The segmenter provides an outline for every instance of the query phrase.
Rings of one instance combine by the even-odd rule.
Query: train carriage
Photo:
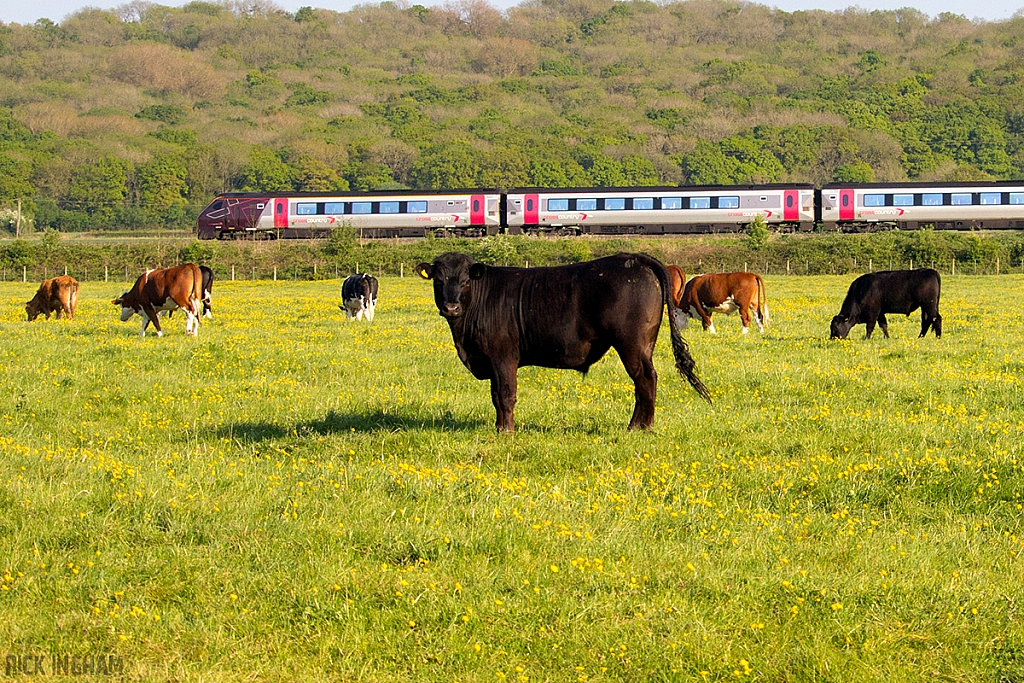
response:
[[[756,186],[592,188],[554,189],[515,189],[506,195],[506,225],[509,232],[548,232],[558,234],[674,234],[741,231],[746,228],[756,215],[761,215],[769,225],[785,230],[812,230],[814,226],[814,187],[810,185],[766,185]]]
[[[820,220],[825,230],[842,230],[856,232],[890,229],[916,229],[924,225],[930,225],[937,229],[1024,229],[1024,182],[953,183],[911,183],[829,184],[822,188],[817,202],[820,207]]]
[[[198,217],[198,235],[199,239],[276,238],[302,238],[327,237],[335,227],[349,226],[366,238],[397,237],[422,237],[430,234],[441,235],[478,236],[497,233],[501,227],[501,195],[494,191],[467,190],[444,192],[384,192],[275,195],[247,193],[228,193],[218,196]]]

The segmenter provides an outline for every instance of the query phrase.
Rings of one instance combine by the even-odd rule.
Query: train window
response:
[[[257,206],[257,209],[262,209],[265,207],[265,203],[259,203],[255,206]]]
[[[893,194],[893,206],[914,206],[914,196],[911,194]]]
[[[682,197],[663,197],[661,200],[661,208],[669,210],[682,208]]]
[[[316,203],[300,203],[296,205],[296,215],[315,215],[317,212],[317,207]]]
[[[710,208],[710,197],[691,197],[689,207],[692,209],[706,209]]]
[[[379,205],[379,213],[384,214],[395,214],[399,212],[399,202],[395,201],[391,201],[385,202],[381,201]]]
[[[552,211],[567,211],[568,209],[569,199],[548,199],[547,202],[547,210]]]
[[[841,197],[841,202],[843,207],[848,207],[850,199],[849,194],[844,193]]]
[[[344,202],[326,202],[324,210],[325,214],[330,215],[340,215],[344,214]]]
[[[351,204],[352,214],[368,214],[372,213],[372,202],[354,202]]]
[[[955,193],[951,195],[951,201],[952,205],[962,206],[965,205],[970,205],[973,203],[972,194],[968,193]]]
[[[604,209],[609,211],[616,210],[625,210],[625,198],[617,197],[613,197],[611,198],[606,198],[604,204]]]
[[[941,206],[943,202],[943,195],[940,193],[927,193],[922,195],[922,205],[927,206]]]
[[[997,205],[1001,204],[1001,193],[980,193],[980,204],[985,205]]]
[[[583,198],[577,200],[576,209],[580,211],[595,210],[597,209],[597,199],[593,198]]]
[[[865,194],[863,199],[864,201],[863,205],[867,207],[880,207],[885,205],[885,194]]]
[[[759,199],[760,202],[766,202],[768,199],[768,197],[766,196],[760,196]]]
[[[534,209],[534,200],[532,199],[528,199],[526,203],[526,210],[529,211],[533,211]]]
[[[408,201],[407,204],[407,213],[427,213],[427,201]]]
[[[209,211],[216,211],[222,208],[225,203],[221,200],[217,200],[210,206]],[[258,207],[262,209],[262,206]]]
[[[735,208],[739,208],[739,196],[724,196],[718,198],[718,208],[723,208],[728,209]],[[793,196],[788,197],[789,205],[792,206]]]
[[[1024,193],[1009,193],[1009,204],[1014,205],[1024,205]]]
[[[284,202],[277,202],[277,214],[279,215],[283,215],[284,213]]]
[[[480,203],[479,199],[474,199],[473,202],[472,210],[475,212],[479,212],[481,210],[480,207]]]
[[[633,203],[633,210],[650,210],[654,208],[654,199],[649,197],[644,198],[634,198]]]

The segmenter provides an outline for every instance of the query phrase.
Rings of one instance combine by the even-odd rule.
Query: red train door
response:
[[[274,228],[288,228],[288,200],[284,198],[277,198],[273,200],[274,204],[273,214],[274,216]]]
[[[524,196],[524,221],[525,225],[539,225],[539,199],[537,194],[528,194]]]
[[[783,219],[787,221],[795,221],[799,220],[799,191],[795,190],[786,190],[784,193],[784,202]]]
[[[472,195],[470,201],[470,225],[474,226],[483,225],[485,224],[485,199],[484,195]]]
[[[854,220],[855,204],[855,193],[853,189],[842,189],[839,193],[839,214],[840,220]]]

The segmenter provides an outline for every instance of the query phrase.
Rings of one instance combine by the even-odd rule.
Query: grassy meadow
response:
[[[77,320],[24,322],[23,306],[36,284],[0,283],[0,655],[117,653],[124,661],[123,679],[145,681],[1024,681],[1024,475],[1022,471],[1024,276],[943,277],[944,338],[917,339],[920,316],[890,317],[891,339],[864,340],[860,325],[846,342],[829,342],[827,329],[853,276],[766,278],[773,327],[741,338],[738,317],[717,316],[715,338],[692,326],[684,333],[716,404],[707,406],[673,370],[666,329],[658,345],[659,398],[653,431],[628,433],[633,388],[614,352],[583,377],[569,371],[521,369],[516,435],[496,435],[489,390],[458,363],[447,326],[434,309],[429,282],[385,277],[374,323],[346,323],[338,307],[340,282],[216,282],[213,321],[204,322],[197,340],[186,337],[180,312],[165,326],[165,337],[138,338],[138,318],[122,324],[110,302],[124,284],[83,283]]]

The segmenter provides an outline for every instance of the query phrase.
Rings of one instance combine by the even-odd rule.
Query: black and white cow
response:
[[[513,431],[518,367],[531,366],[572,369],[585,373],[612,347],[616,350],[634,384],[636,401],[629,428],[649,428],[653,422],[658,377],[652,359],[664,311],[667,306],[675,366],[701,396],[710,402],[709,392],[696,374],[696,365],[674,319],[669,272],[660,261],[642,254],[621,254],[579,264],[541,268],[516,268],[488,266],[460,253],[447,253],[417,267],[418,274],[433,281],[435,304],[448,323],[460,359],[476,378],[490,380],[492,401],[496,410],[496,426],[499,431]]]
[[[889,338],[886,314],[894,313],[908,315],[920,307],[922,318],[920,337],[924,337],[931,326],[936,337],[941,337],[942,319],[938,311],[940,292],[940,276],[938,272],[930,269],[884,271],[862,275],[851,284],[840,311],[831,321],[831,338],[845,339],[853,326],[862,323],[866,324],[866,338],[870,339],[876,323],[880,326],[886,338]]]
[[[378,294],[378,280],[371,275],[363,273],[350,276],[344,281],[342,288],[342,296],[343,304],[339,306],[346,314],[347,320],[357,319],[361,320],[364,315],[369,322],[373,320]]]
[[[199,267],[202,279],[202,291],[203,317],[212,318],[212,288],[214,280],[214,274],[211,268],[201,264]]]

